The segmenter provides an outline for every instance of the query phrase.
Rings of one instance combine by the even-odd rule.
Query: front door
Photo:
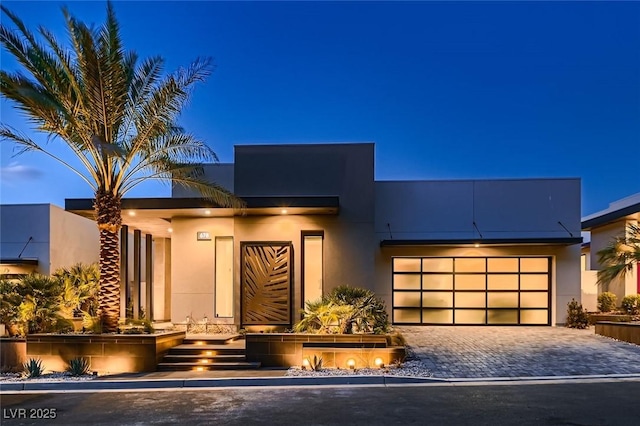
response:
[[[289,327],[291,323],[292,246],[290,242],[244,242],[241,246],[241,313],[241,325],[280,325]]]

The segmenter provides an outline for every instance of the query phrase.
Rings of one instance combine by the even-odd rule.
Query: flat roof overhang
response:
[[[339,196],[298,196],[244,197],[240,196],[247,206],[243,209],[237,209],[220,207],[210,200],[202,198],[123,198],[121,207],[123,224],[153,235],[166,238],[170,237],[171,220],[175,218],[196,218],[219,217],[250,216],[301,215],[337,215],[339,211]],[[65,199],[65,210],[94,220],[93,199]]]
[[[593,228],[603,226],[623,219],[640,220],[640,203],[637,203],[602,215],[582,222],[581,225],[583,231],[589,231]]]
[[[15,258],[1,258],[0,261],[0,265],[15,266],[37,266],[38,264],[38,259]]]
[[[419,240],[394,240],[392,239],[380,241],[380,247],[414,247],[439,246],[462,247],[472,247],[479,245],[483,247],[492,246],[536,245],[570,245],[579,244],[583,241],[582,237],[572,237],[570,238],[532,238],[510,239],[439,239],[427,240],[423,239]]]

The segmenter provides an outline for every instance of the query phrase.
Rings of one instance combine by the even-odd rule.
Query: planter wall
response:
[[[606,314],[594,313],[589,315],[589,324],[593,325],[599,322],[625,322],[632,321],[633,317],[631,315],[621,314]]]
[[[595,325],[595,333],[600,335],[635,344],[640,346],[640,323],[628,323],[606,322],[600,322]]]
[[[398,359],[403,359],[405,355],[405,347],[388,347],[386,335],[321,335],[307,334],[275,333],[253,334],[246,334],[246,354],[247,360],[260,362],[265,367],[283,367],[300,366],[305,358],[311,358],[315,355],[323,357],[323,366],[332,367],[346,368],[346,359],[353,359],[356,363],[356,368],[373,367],[376,358],[382,358],[384,364],[386,365]]]
[[[49,334],[35,334],[27,336],[26,349],[27,357],[40,358],[47,371],[64,371],[70,359],[78,357],[87,358],[90,362],[91,370],[102,374],[146,372],[156,371],[157,364],[172,347],[182,344],[187,333],[180,331],[143,335],[101,334],[84,334],[80,335],[66,334],[59,335]]]
[[[27,361],[26,343],[26,339],[10,338],[2,338],[0,341],[0,366],[3,371],[18,371],[22,369],[22,365]]]

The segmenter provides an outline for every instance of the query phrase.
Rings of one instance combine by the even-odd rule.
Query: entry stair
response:
[[[157,371],[199,371],[222,370],[240,370],[260,368],[260,362],[250,362],[246,361],[245,341],[242,335],[191,335],[184,339],[183,344],[171,348],[157,367]]]

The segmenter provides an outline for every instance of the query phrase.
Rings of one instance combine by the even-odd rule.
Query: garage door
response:
[[[393,301],[393,323],[398,324],[482,325],[550,325],[551,319],[550,305],[551,257],[396,257],[392,259]]]

